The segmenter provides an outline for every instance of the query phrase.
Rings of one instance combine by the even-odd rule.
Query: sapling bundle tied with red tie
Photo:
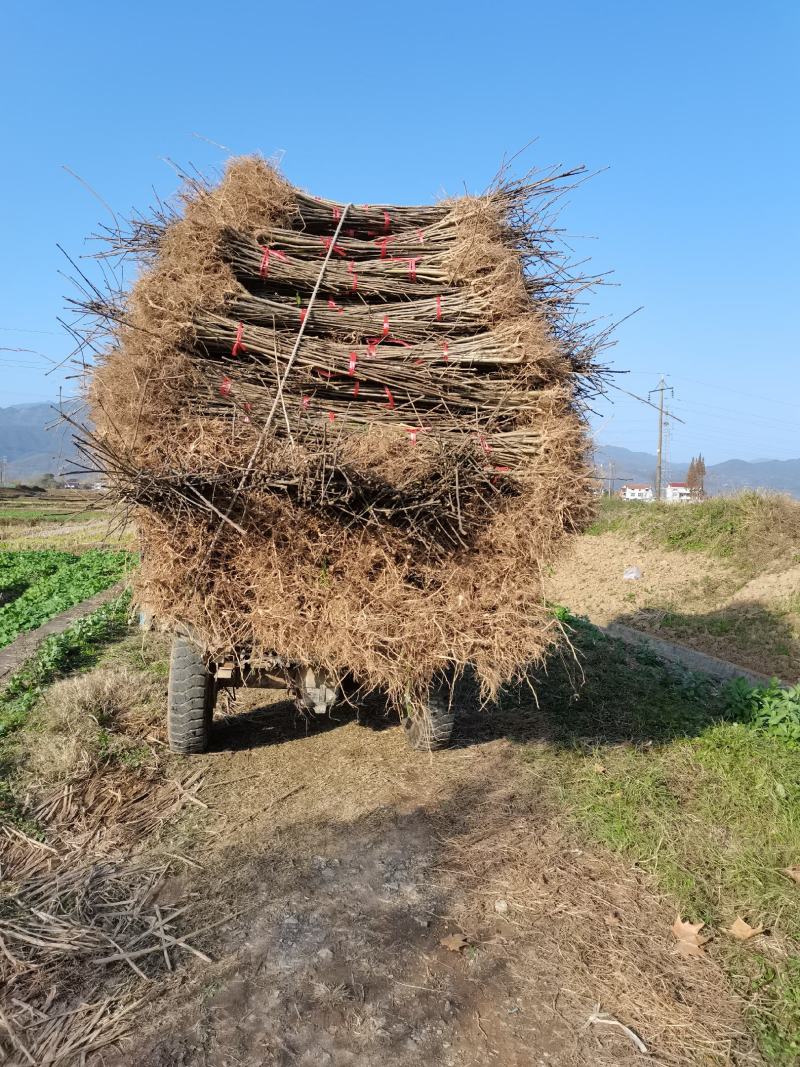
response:
[[[81,446],[120,500],[131,506],[141,540],[140,593],[163,623],[191,627],[210,652],[242,648],[267,650],[294,662],[314,662],[407,702],[445,668],[472,666],[486,696],[542,660],[561,632],[542,592],[543,571],[592,514],[585,404],[603,383],[595,355],[602,344],[576,314],[576,303],[590,281],[568,270],[549,209],[578,171],[496,182],[486,193],[418,207],[328,201],[298,190],[259,156],[232,159],[218,184],[189,178],[178,201],[106,233],[107,255],[135,256],[140,271],[133,287],[110,295],[91,289],[79,303],[109,334],[88,383],[93,429],[79,433]]]

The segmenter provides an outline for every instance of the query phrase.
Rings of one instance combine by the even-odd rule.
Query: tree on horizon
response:
[[[693,457],[689,465],[687,476],[687,485],[693,499],[703,499],[705,495],[704,483],[706,472],[706,465],[701,452],[697,457]]]

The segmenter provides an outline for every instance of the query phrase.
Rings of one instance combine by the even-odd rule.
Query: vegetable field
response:
[[[5,647],[21,633],[35,629],[56,615],[107,588],[122,578],[132,565],[133,555],[124,551],[91,550],[80,554],[51,550],[24,550],[20,551],[0,551],[0,648]]]

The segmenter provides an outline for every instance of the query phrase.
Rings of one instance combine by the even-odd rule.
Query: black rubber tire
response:
[[[215,679],[207,670],[203,657],[198,647],[186,638],[175,636],[172,644],[168,690],[168,705],[167,722],[169,747],[171,751],[182,754],[204,753],[208,747],[216,693]]]
[[[408,747],[416,751],[430,752],[445,748],[451,743],[455,720],[455,693],[448,680],[431,687],[425,706],[417,710],[414,714],[402,717],[402,722]]]

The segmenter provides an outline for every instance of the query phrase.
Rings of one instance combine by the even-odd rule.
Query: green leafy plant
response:
[[[21,633],[35,629],[54,616],[108,587],[123,577],[132,564],[133,557],[129,552],[93,550],[79,555],[56,551],[34,552],[0,552],[0,592],[5,591],[5,598],[0,597],[0,647],[6,646]]]
[[[731,718],[747,723],[764,732],[790,742],[800,743],[800,685],[789,688],[782,687],[778,679],[773,679],[768,687],[755,687],[740,678],[730,682],[725,691],[726,710]]]

